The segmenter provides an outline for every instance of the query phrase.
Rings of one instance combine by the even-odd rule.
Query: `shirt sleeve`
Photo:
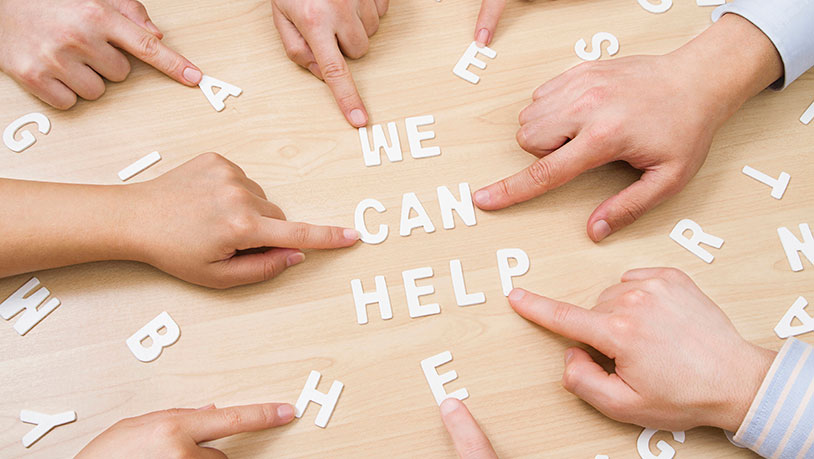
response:
[[[726,13],[733,13],[739,15],[748,20],[761,30],[773,43],[780,54],[784,67],[784,76],[772,86],[778,89],[785,88],[814,65],[814,0],[736,0],[732,2],[721,6],[714,10],[712,18],[715,22]]]
[[[772,365],[734,439],[739,444],[750,449],[764,457],[785,459],[804,458],[814,458],[814,348],[791,337],[781,350]]]

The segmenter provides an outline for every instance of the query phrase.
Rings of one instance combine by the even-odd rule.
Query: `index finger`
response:
[[[442,420],[452,440],[459,457],[463,459],[496,459],[497,456],[491,444],[472,415],[461,401],[455,398],[448,398],[441,403],[440,407]]]
[[[360,238],[358,231],[348,228],[312,225],[307,223],[285,221],[264,217],[257,235],[258,239],[254,242],[257,246],[304,249],[330,249],[348,247],[354,245]]]
[[[195,86],[201,81],[202,73],[195,65],[173,50],[163,44],[159,38],[131,21],[123,15],[117,14],[112,18],[110,43],[117,47],[126,51],[142,61],[150,65],[177,81],[188,86]]]
[[[603,160],[603,156],[598,154],[591,154],[587,150],[583,136],[577,135],[575,138],[550,154],[538,160],[527,168],[509,177],[503,179],[479,190],[474,195],[474,200],[478,207],[485,210],[495,210],[505,208],[517,203],[526,201],[565,184],[586,170],[599,166]]]
[[[586,309],[567,303],[558,301],[537,295],[522,289],[514,289],[508,297],[512,308],[523,317],[551,331],[567,338],[587,344],[604,353],[608,352],[611,348],[611,340],[601,319],[607,314]]]
[[[506,4],[506,0],[483,0],[476,24],[475,35],[475,41],[482,47],[490,44],[494,35],[501,15]]]
[[[335,36],[316,35],[308,29],[299,28],[311,49],[313,53],[324,81],[331,91],[341,111],[349,123],[355,127],[364,127],[368,121],[368,116],[346,61],[340,50]]]
[[[179,422],[182,429],[197,443],[206,442],[241,433],[258,431],[290,423],[294,416],[294,409],[290,404],[282,403],[266,403],[197,411],[180,415]]]

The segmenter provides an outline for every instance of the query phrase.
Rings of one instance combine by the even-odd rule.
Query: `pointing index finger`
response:
[[[475,39],[479,46],[485,46],[490,44],[493,38],[501,15],[505,6],[506,0],[483,0],[476,24]]]
[[[298,222],[292,222],[268,218],[264,218],[257,235],[258,239],[253,243],[258,246],[303,249],[330,249],[348,247],[354,245],[360,238],[359,232],[353,229],[329,226],[321,226]]]
[[[465,459],[496,459],[497,455],[485,434],[482,431],[477,422],[462,402],[455,398],[447,398],[440,406],[442,420],[451,438],[460,458]]]
[[[294,409],[290,404],[270,403],[250,405],[196,411],[181,415],[179,421],[183,430],[197,443],[206,442],[241,433],[259,431],[289,423],[294,417]]]

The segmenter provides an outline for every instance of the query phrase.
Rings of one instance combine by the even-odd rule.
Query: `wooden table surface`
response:
[[[682,193],[599,245],[585,235],[585,221],[598,202],[635,180],[636,171],[617,163],[588,172],[559,190],[504,211],[477,213],[477,226],[443,230],[434,188],[469,182],[473,190],[524,167],[534,159],[516,145],[517,116],[535,87],[579,62],[573,43],[601,31],[614,33],[622,44],[618,56],[663,53],[676,48],[709,25],[711,9],[680,0],[665,14],[649,14],[633,0],[510,1],[492,48],[498,52],[474,86],[454,76],[451,70],[471,40],[478,0],[394,0],[366,56],[350,65],[374,123],[397,122],[406,154],[408,150],[403,119],[433,114],[439,157],[364,167],[357,131],[346,124],[326,87],[287,59],[272,23],[269,1],[149,1],[145,3],[168,43],[213,76],[244,88],[222,113],[215,112],[197,88],[185,88],[139,62],[125,83],[109,84],[103,98],[62,112],[46,107],[7,78],[0,78],[1,126],[33,110],[47,114],[53,130],[21,154],[0,150],[2,177],[118,185],[117,171],[154,149],[164,158],[134,180],[151,179],[206,151],[217,151],[241,166],[293,220],[352,226],[355,205],[364,198],[378,198],[389,210],[369,217],[370,225],[390,224],[391,236],[379,246],[360,244],[350,250],[309,253],[307,262],[268,283],[219,291],[186,284],[146,265],[126,262],[97,263],[35,273],[62,305],[24,337],[14,332],[11,320],[0,324],[0,456],[65,457],[76,453],[99,432],[121,418],[165,408],[296,400],[311,369],[322,372],[321,391],[338,379],[346,385],[327,429],[313,425],[318,406],[311,405],[302,419],[285,427],[214,442],[231,457],[309,456],[314,457],[450,457],[455,455],[418,362],[448,349],[455,359],[438,370],[456,369],[460,379],[446,385],[449,392],[466,386],[469,405],[502,457],[635,458],[639,427],[612,422],[561,388],[562,354],[570,342],[528,323],[511,310],[501,292],[495,254],[497,249],[516,247],[528,252],[532,268],[514,284],[590,308],[600,292],[633,267],[674,266],[685,270],[723,308],[746,339],[775,350],[783,345],[772,329],[798,295],[814,296],[814,266],[792,273],[775,230],[810,222],[814,197],[814,128],[797,121],[814,97],[814,72],[809,72],[784,92],[767,91],[750,101],[719,131],[705,166]],[[182,329],[181,339],[150,364],[141,363],[129,352],[124,340],[164,310],[169,312]],[[682,446],[662,432],[655,438],[668,440],[682,458],[755,457],[731,445],[719,429],[690,430]],[[374,275],[385,275],[393,306],[393,320],[382,321],[372,305],[369,324],[357,325],[350,281],[358,277],[371,289]],[[422,300],[441,303],[441,315],[410,319],[400,272],[424,266],[433,267],[435,294]],[[669,239],[671,228],[685,217],[727,241],[709,266]],[[21,408],[53,413],[75,409],[79,421],[56,429],[28,450],[19,441],[32,426],[19,422]],[[402,193],[416,192],[439,230],[401,238],[396,234]],[[460,258],[470,291],[485,291],[487,303],[465,308],[455,305],[448,262]],[[746,164],[775,177],[783,170],[793,175],[784,199],[771,199],[769,188],[740,173]],[[6,298],[33,275],[27,274],[0,281],[0,299]]]

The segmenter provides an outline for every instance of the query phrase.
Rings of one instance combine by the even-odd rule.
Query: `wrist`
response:
[[[732,432],[737,431],[745,418],[778,353],[749,343],[745,343],[743,355],[730,356],[740,363],[737,374],[730,375],[728,381],[722,381],[722,391],[725,399],[720,409],[715,415],[715,422],[709,424]]]
[[[680,48],[667,55],[671,59],[677,71],[693,85],[699,97],[699,101],[716,129],[739,109],[741,105],[783,76],[783,64],[780,56],[770,39],[757,27],[746,19],[735,14],[726,14],[714,24],[701,34]]]

